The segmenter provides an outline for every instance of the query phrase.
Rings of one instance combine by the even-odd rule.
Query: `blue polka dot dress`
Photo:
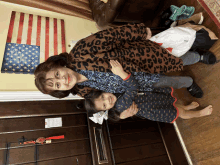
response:
[[[151,91],[141,91],[143,92],[138,91],[139,86],[138,88],[137,81],[132,77],[134,76],[129,76],[131,77],[124,81],[127,86],[127,90],[126,91],[123,95],[119,96],[115,105],[115,107],[118,111],[122,112],[130,107],[134,100],[137,105],[139,110],[136,115],[150,120],[169,123],[172,123],[178,118],[179,112],[175,104],[177,100],[173,95],[173,88],[165,87],[167,88],[155,88]]]

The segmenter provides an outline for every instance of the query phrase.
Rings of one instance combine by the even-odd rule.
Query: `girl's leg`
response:
[[[199,103],[197,102],[192,102],[192,103],[186,106],[178,104],[180,106],[185,110],[191,110],[196,108],[199,107]]]
[[[210,105],[203,109],[198,111],[188,111],[184,109],[186,108],[183,108],[184,106],[177,104],[176,105],[177,109],[178,107],[179,113],[179,117],[183,119],[189,119],[193,118],[198,117],[206,116],[211,114],[213,109],[212,106],[213,105]]]
[[[191,77],[185,76],[160,76],[162,77],[158,80],[160,81],[156,83],[152,86],[157,87],[172,87],[176,89],[182,88],[186,88],[190,87],[193,83],[193,79]]]

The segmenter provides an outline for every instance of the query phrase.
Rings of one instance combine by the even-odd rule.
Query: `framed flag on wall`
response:
[[[37,15],[21,13],[21,12],[12,11],[9,27],[5,49],[3,60],[2,64],[1,73],[12,73],[33,74],[35,69],[39,63],[43,62],[49,57],[66,51],[64,21],[63,19],[51,18]]]

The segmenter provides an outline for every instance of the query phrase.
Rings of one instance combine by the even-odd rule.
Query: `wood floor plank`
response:
[[[202,89],[204,93],[203,98],[199,99],[194,98],[185,90],[177,90],[175,93],[178,98],[180,103],[188,104],[192,101],[196,101],[200,104],[201,108],[197,108],[197,110],[201,109],[211,104],[214,110],[212,114],[208,116],[200,118],[196,118],[187,120],[177,119],[176,123],[178,127],[183,138],[183,140],[189,153],[191,159],[194,165],[215,165],[220,164],[220,145],[219,141],[220,137],[220,122],[219,118],[220,110],[219,111],[220,103],[220,71],[220,62],[213,65],[208,65],[201,63],[193,64],[195,65],[185,67],[184,71],[182,75],[191,76],[194,80]],[[190,3],[194,3],[195,13],[202,12],[204,17],[203,25],[210,29],[215,33],[217,37],[220,37],[220,29],[216,26],[214,22],[209,15],[198,2],[197,0],[184,0],[184,2],[187,6]],[[216,56],[218,62],[220,59],[220,40],[218,40],[209,51],[213,52]],[[179,4],[182,1],[178,0]]]

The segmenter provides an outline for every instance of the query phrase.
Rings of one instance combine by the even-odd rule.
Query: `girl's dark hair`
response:
[[[71,93],[74,95],[78,93],[78,89],[76,84],[72,89],[66,91],[54,90],[50,90],[46,88],[47,84],[46,83],[46,74],[51,70],[66,66],[68,67],[70,66],[68,61],[71,61],[71,58],[69,54],[65,52],[66,53],[61,53],[61,54],[49,57],[46,61],[38,65],[34,73],[35,77],[35,84],[36,86],[42,93],[51,95],[52,96],[58,98],[62,98],[66,97]]]
[[[87,110],[89,117],[94,116],[92,115],[96,113],[99,112],[96,108],[94,103],[95,99],[96,99],[103,93],[105,92],[101,91],[98,91],[92,90],[90,93],[85,96],[85,102],[84,100],[85,109]],[[120,119],[120,112],[113,108],[109,110],[108,111],[108,119],[114,122],[119,121]]]

